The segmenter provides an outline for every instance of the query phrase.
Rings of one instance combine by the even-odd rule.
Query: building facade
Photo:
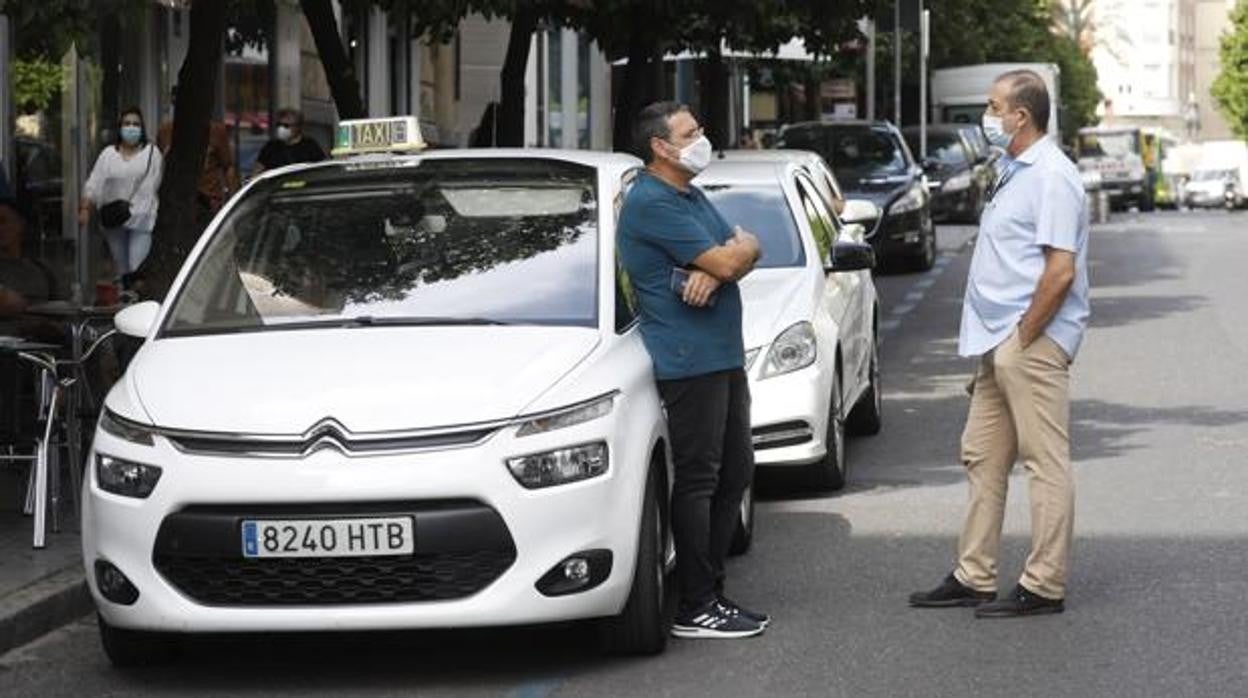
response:
[[[1196,91],[1196,0],[1099,0],[1095,7],[1096,39],[1091,56],[1098,73],[1098,85],[1104,97],[1100,112],[1104,124],[1126,124],[1163,127],[1177,134],[1185,133],[1185,112]]]

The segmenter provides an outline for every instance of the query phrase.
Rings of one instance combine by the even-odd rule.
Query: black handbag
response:
[[[131,217],[131,199],[136,195],[138,189],[150,171],[152,156],[151,145],[149,145],[149,154],[143,176],[137,180],[129,198],[125,199],[119,199],[105,203],[99,210],[99,219],[102,226],[106,228],[118,228],[125,224]]]

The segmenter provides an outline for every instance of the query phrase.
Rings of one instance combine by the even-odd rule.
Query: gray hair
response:
[[[651,104],[643,108],[639,113],[633,129],[633,141],[634,153],[648,165],[653,161],[653,153],[650,143],[652,138],[667,140],[671,137],[670,118],[677,113],[690,111],[689,106],[673,101],[659,101]]]
[[[1042,77],[1034,71],[1025,69],[1006,72],[996,78],[995,83],[1006,82],[1008,87],[1008,101],[1010,106],[1024,108],[1031,114],[1033,122],[1040,131],[1047,132],[1050,113],[1050,98],[1047,87]]]

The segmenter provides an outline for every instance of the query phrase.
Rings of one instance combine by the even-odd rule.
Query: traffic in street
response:
[[[499,629],[208,636],[191,640],[187,659],[162,667],[114,671],[101,649],[92,616],[0,657],[0,681],[7,695],[211,695],[242,691],[265,696],[340,695],[786,695],[895,696],[900,695],[1141,696],[1238,695],[1248,686],[1248,626],[1235,610],[1248,592],[1244,576],[1248,475],[1240,466],[1248,439],[1248,331],[1238,311],[1248,286],[1239,266],[1248,254],[1241,213],[1182,211],[1120,214],[1093,228],[1090,252],[1094,320],[1072,375],[1072,446],[1078,492],[1071,590],[1064,615],[994,623],[975,619],[969,609],[909,609],[906,596],[949,567],[967,493],[956,447],[965,416],[971,361],[957,357],[954,346],[974,227],[938,225],[939,254],[930,272],[879,274],[884,427],[878,436],[847,440],[848,483],[840,493],[816,493],[785,473],[759,469],[753,546],[730,563],[730,593],[745,603],[764,601],[776,624],[762,637],[727,644],[673,640],[662,656],[630,659],[609,657],[596,650],[594,629],[577,623]],[[1005,530],[1002,578],[1017,574],[1029,543],[1024,481],[1015,469]]]

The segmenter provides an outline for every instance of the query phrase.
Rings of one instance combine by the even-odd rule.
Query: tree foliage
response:
[[[61,88],[63,71],[60,64],[41,58],[17,59],[12,63],[12,75],[15,103],[19,111],[33,113],[47,108]]]
[[[1211,92],[1218,107],[1237,137],[1248,138],[1248,4],[1242,1],[1237,3],[1230,16],[1230,27],[1222,36],[1219,52],[1221,71],[1212,85]]]
[[[933,6],[931,49],[931,67],[936,68],[999,62],[1036,62],[1057,63],[1061,73],[1059,103],[1061,107],[1062,130],[1068,137],[1084,126],[1095,122],[1095,109],[1100,100],[1096,70],[1090,59],[1081,49],[1078,39],[1054,26],[1054,16],[1061,14],[1057,3],[1078,5],[1080,0],[945,0]]]

